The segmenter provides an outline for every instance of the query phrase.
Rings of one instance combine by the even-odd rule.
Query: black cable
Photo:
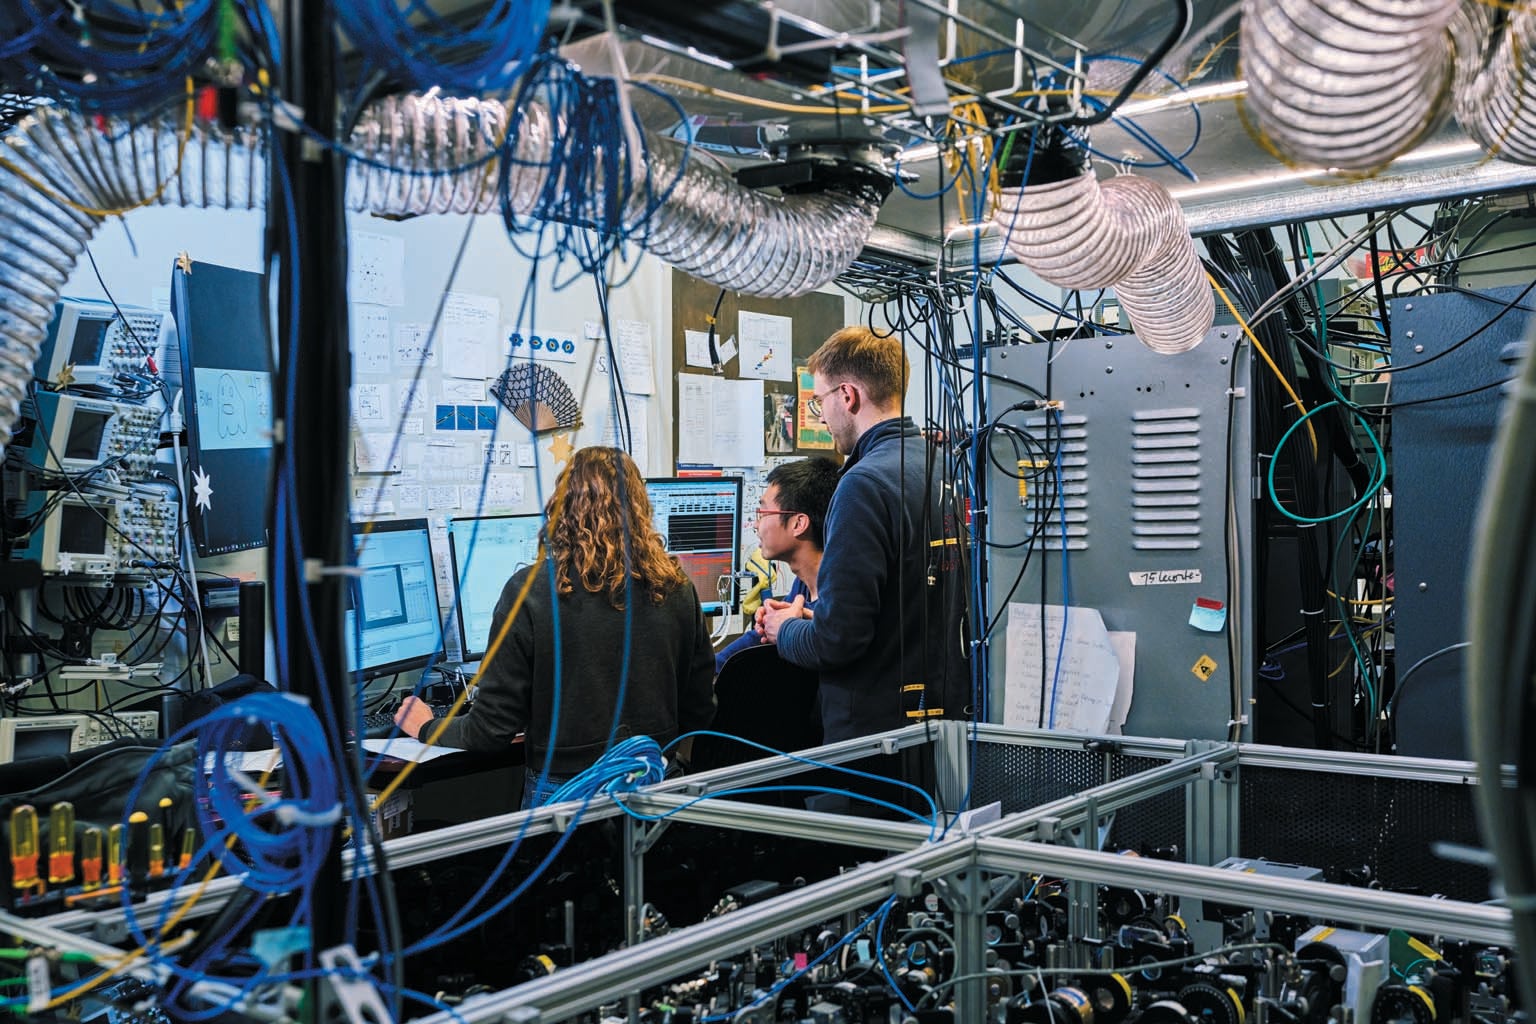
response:
[[[1445,646],[1422,657],[1415,662],[1406,670],[1396,677],[1393,696],[1386,704],[1386,716],[1390,719],[1395,720],[1395,708],[1404,690],[1405,684],[1412,675],[1428,663],[1446,654],[1470,647],[1470,641],[1464,641]]]

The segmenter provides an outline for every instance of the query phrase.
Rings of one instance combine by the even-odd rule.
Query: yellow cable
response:
[[[1240,30],[1234,30],[1212,46],[1205,56],[1183,81],[1186,85],[1198,77],[1219,51],[1229,42],[1238,35]]]
[[[446,714],[437,724],[430,737],[422,741],[428,746],[434,746],[468,699],[470,692],[478,686],[481,678],[495,657],[520,611],[531,588],[545,555],[545,548],[541,542],[537,550],[533,566],[516,598],[508,615],[491,641],[475,675],[463,689]],[[374,807],[383,807],[414,770],[419,762],[408,761],[403,768],[375,799]]]
[[[169,176],[164,179],[150,196],[132,205],[113,209],[99,209],[80,204],[52,189],[35,177],[4,158],[0,156],[0,166],[13,173],[42,194],[79,212],[92,216],[104,218],[123,214],[158,202],[171,181],[179,176],[186,148],[192,131],[195,109],[195,96],[193,80],[188,76],[183,130],[179,139],[175,167]]]
[[[1301,415],[1305,415],[1307,410],[1302,400],[1280,370],[1219,283],[1207,272],[1207,278],[1229,311],[1290,398]],[[1318,443],[1311,419],[1305,423],[1311,442],[1314,458],[1318,457]]]
[[[148,943],[119,959],[109,967],[104,967],[102,973],[53,999],[44,1009],[51,1010],[79,998],[111,979],[120,976],[127,967],[146,954],[154,943]],[[221,870],[221,861],[213,860],[195,891],[160,928],[156,938],[156,943],[178,925],[201,899],[208,886]],[[275,757],[257,781],[258,789],[265,789],[277,766]],[[160,947],[162,955],[174,952],[193,938],[193,933],[184,938]],[[237,837],[232,831],[225,840],[226,850],[233,848]],[[254,808],[260,801],[254,794],[247,799],[247,809]]]
[[[1347,599],[1343,598],[1329,589],[1328,596],[1345,601],[1350,605],[1359,606],[1375,606],[1393,603],[1393,597],[1390,596],[1383,599]]]

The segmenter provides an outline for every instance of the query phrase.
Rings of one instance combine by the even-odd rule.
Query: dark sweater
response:
[[[778,633],[779,652],[785,660],[820,672],[820,700],[825,743],[906,725],[921,696],[925,707],[952,716],[964,716],[970,692],[962,626],[963,579],[953,560],[959,547],[939,539],[955,536],[954,518],[943,515],[938,466],[929,467],[932,449],[909,418],[903,417],[879,423],[861,435],[843,468],[826,517],[824,552],[817,579],[818,599],[813,618],[785,622]]]
[[[494,613],[491,640],[495,641],[529,573],[538,572],[523,605],[495,654],[486,661],[472,708],[449,725],[439,741],[444,746],[475,750],[503,750],[518,733],[524,733],[527,764],[541,767],[549,744],[554,711],[556,611],[558,615],[561,701],[551,773],[569,775],[589,767],[605,751],[618,699],[625,644],[626,612],[612,607],[606,594],[592,594],[577,584],[573,592],[554,601],[547,562],[518,571],[506,584]],[[648,735],[664,745],[681,733],[709,726],[714,714],[712,649],[694,588],[683,584],[657,605],[639,589],[631,598],[628,683],[614,743],[633,735]]]

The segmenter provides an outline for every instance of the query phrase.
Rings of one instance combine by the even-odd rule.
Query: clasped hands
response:
[[[811,619],[814,614],[812,610],[805,607],[805,599],[803,594],[796,597],[792,603],[772,598],[765,600],[756,613],[754,623],[756,633],[770,643],[776,643],[779,630],[784,622],[791,619]]]

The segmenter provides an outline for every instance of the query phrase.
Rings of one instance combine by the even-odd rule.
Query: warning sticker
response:
[[[1208,681],[1219,664],[1207,655],[1202,655],[1191,668],[1191,672],[1203,682]]]

